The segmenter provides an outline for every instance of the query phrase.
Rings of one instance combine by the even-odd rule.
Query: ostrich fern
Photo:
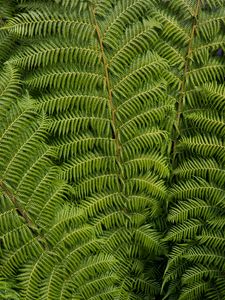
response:
[[[225,4],[223,0],[173,0],[169,1],[149,0],[96,0],[2,1],[3,6],[0,36],[1,41],[0,60],[6,64],[1,72],[0,99],[0,170],[1,209],[0,215],[2,259],[1,274],[5,281],[17,280],[16,288],[22,299],[54,300],[59,299],[93,300],[178,299],[225,299],[224,270],[224,174],[225,149],[224,127],[225,90],[224,85],[225,59],[216,55],[218,49],[224,49]],[[17,45],[12,55],[7,49]]]

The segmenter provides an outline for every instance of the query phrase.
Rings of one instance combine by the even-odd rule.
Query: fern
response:
[[[37,275],[43,261],[48,266],[48,250],[40,249],[35,262],[26,264],[20,276],[23,297],[33,299],[36,292],[35,278],[43,288],[39,293],[40,299],[85,299],[89,297],[96,299],[110,299],[116,297],[139,299],[151,293],[152,297],[159,292],[158,279],[154,272],[142,267],[146,259],[153,266],[151,256],[165,255],[165,245],[161,241],[161,225],[155,220],[156,214],[165,198],[165,184],[163,179],[169,175],[166,146],[169,142],[169,133],[174,113],[174,99],[166,96],[166,83],[162,77],[162,71],[168,68],[167,62],[151,49],[158,37],[159,23],[147,17],[151,2],[131,0],[126,3],[122,1],[114,5],[102,2],[80,6],[79,10],[69,13],[67,9],[69,2],[43,4],[42,9],[34,4],[22,4],[23,11],[9,21],[5,27],[10,33],[26,42],[10,60],[10,64],[24,70],[25,75],[23,82],[35,99],[35,108],[40,116],[44,111],[49,117],[43,124],[44,130],[48,129],[50,148],[50,174],[38,183],[39,188],[38,197],[32,194],[26,198],[28,182],[19,183],[21,200],[37,225],[44,226],[46,244],[50,243],[54,253],[44,276]],[[71,221],[67,220],[63,228],[60,220],[49,223],[49,219],[54,220],[53,202],[55,208],[68,198],[76,202],[84,218],[90,225],[83,225],[75,230],[70,222],[76,217],[71,214]],[[51,189],[46,190],[49,200],[44,204],[38,198],[45,193],[44,187],[47,179],[52,180],[52,172],[59,172],[60,175]],[[58,160],[61,171],[51,166],[51,160]],[[86,257],[82,264],[83,255],[72,248],[74,244],[79,243],[78,247]],[[142,198],[143,206],[132,200]],[[167,114],[171,119],[170,125],[164,120]],[[127,238],[123,240],[119,237],[121,230]],[[94,274],[102,273],[98,283]],[[113,268],[111,273],[104,274],[110,267],[112,263]],[[39,157],[34,157],[34,163],[38,165]],[[90,242],[96,234],[98,242]],[[70,183],[70,189],[65,185],[64,180]],[[149,204],[152,208],[147,213],[146,208]],[[136,115],[138,105],[141,113]],[[78,262],[72,265],[72,258]],[[38,37],[38,43],[32,43]],[[103,18],[106,12],[109,17]],[[136,46],[136,52],[131,51]]]
[[[0,218],[2,246],[2,260],[1,275],[7,283],[16,280],[16,290],[23,299],[99,299],[180,299],[225,299],[224,276],[224,159],[225,155],[224,132],[225,85],[224,57],[216,54],[224,50],[224,0],[173,0],[169,1],[147,0],[115,0],[73,1],[67,0],[33,1],[19,0],[14,2],[2,1],[4,20],[0,20],[1,62],[7,61],[1,74],[0,93],[0,165],[1,173],[0,184],[2,204]],[[12,54],[8,50],[15,40],[17,45]]]
[[[224,59],[216,56],[216,50],[225,48],[221,38],[224,34],[223,28],[224,16],[224,3],[217,1],[173,1],[156,5],[152,10],[151,15],[160,19],[163,26],[158,44],[156,44],[156,51],[170,62],[171,67],[168,79],[171,85],[170,94],[177,99],[177,111],[174,124],[171,158],[173,171],[173,182],[170,191],[170,206],[168,219],[171,224],[167,234],[166,240],[172,242],[172,248],[177,249],[178,244],[180,248],[180,253],[172,250],[169,259],[164,278],[165,299],[223,299],[224,287],[215,282],[220,282],[223,254],[220,258],[223,247],[223,231],[216,225],[216,231],[211,232],[211,223],[219,216],[223,219],[224,192],[223,175],[224,168],[223,135],[224,122],[223,99]],[[185,280],[190,272],[193,276],[189,281]],[[204,273],[205,268],[209,269],[209,274]]]
[[[50,122],[45,115],[38,113],[33,99],[27,94],[17,99],[18,87],[11,95],[5,87],[2,98],[8,100],[3,102],[3,109],[7,111],[1,123],[0,137],[1,151],[1,179],[0,183],[1,195],[1,211],[0,215],[1,233],[1,275],[5,278],[16,278],[17,288],[20,292],[21,299],[33,299],[42,298],[53,299],[71,294],[72,296],[71,283],[75,278],[84,295],[90,288],[90,284],[82,288],[82,282],[96,281],[98,276],[109,276],[105,283],[97,291],[112,287],[117,280],[113,272],[108,272],[112,265],[117,263],[115,257],[100,252],[101,242],[95,238],[94,228],[86,223],[87,217],[83,211],[65,204],[68,198],[73,192],[70,186],[63,180],[63,176],[59,167],[54,166],[52,160],[56,158],[56,152],[46,144],[46,131]],[[20,85],[18,72],[12,67],[8,67],[4,70],[5,76],[9,76],[10,80],[6,85]],[[17,293],[9,289],[7,280],[5,290],[1,293],[3,298],[18,299]],[[57,282],[55,286],[54,275],[61,281],[62,285],[61,290]],[[62,265],[64,272],[58,277],[57,272],[62,270]],[[8,104],[13,101],[9,109]],[[40,283],[42,288],[38,289]]]

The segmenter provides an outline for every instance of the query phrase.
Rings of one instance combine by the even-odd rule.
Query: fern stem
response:
[[[14,194],[13,193],[9,188],[4,182],[0,181],[0,187],[3,193],[4,194],[10,199],[19,215],[24,219],[29,227],[29,228],[33,229],[37,229],[36,226],[28,215],[17,200]]]
[[[193,19],[190,37],[187,48],[187,52],[186,52],[184,68],[183,73],[183,78],[181,86],[179,101],[178,101],[176,117],[174,126],[176,132],[176,136],[173,142],[172,149],[172,163],[173,169],[175,166],[176,152],[176,148],[177,144],[180,134],[180,130],[179,130],[181,122],[181,118],[183,111],[184,106],[187,82],[187,74],[189,71],[192,52],[192,45],[196,34],[197,28],[197,20],[200,12],[201,6],[201,0],[197,0],[196,7],[193,15]]]
[[[97,36],[100,48],[101,54],[101,58],[104,70],[105,82],[106,87],[108,92],[108,100],[109,106],[111,113],[112,124],[113,136],[115,141],[116,149],[116,156],[119,163],[120,165],[121,159],[121,144],[119,140],[119,133],[116,127],[116,112],[117,110],[113,103],[112,90],[110,82],[109,69],[109,65],[105,54],[103,42],[100,29],[96,19],[95,9],[94,5],[91,11],[91,15]]]

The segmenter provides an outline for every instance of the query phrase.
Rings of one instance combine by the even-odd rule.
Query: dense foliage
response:
[[[0,272],[0,299],[47,300],[67,299],[80,300],[136,300],[140,299],[189,300],[225,300],[225,188],[225,59],[223,53],[225,49],[225,0],[79,0],[0,0],[0,202],[1,263]]]

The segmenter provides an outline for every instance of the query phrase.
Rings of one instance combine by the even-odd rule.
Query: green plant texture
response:
[[[225,0],[5,0],[0,0],[0,299],[37,300],[225,300],[225,54]]]

